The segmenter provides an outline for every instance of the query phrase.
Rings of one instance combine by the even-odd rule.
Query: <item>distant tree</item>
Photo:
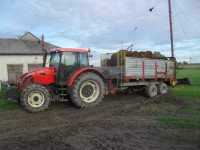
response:
[[[164,55],[157,51],[156,51],[152,54],[157,58],[166,58]]]
[[[185,65],[190,64],[186,61],[183,61],[183,65]]]

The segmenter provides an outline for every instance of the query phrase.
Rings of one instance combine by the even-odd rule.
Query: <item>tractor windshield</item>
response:
[[[52,54],[51,52],[51,56],[49,66],[57,68],[59,67],[60,57],[61,56],[60,53],[56,52],[53,52]]]

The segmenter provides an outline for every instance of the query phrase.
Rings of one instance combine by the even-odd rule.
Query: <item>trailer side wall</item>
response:
[[[139,58],[130,57],[126,57],[125,60],[125,69],[124,74],[126,78],[137,79],[143,79],[141,80],[150,79],[173,79],[174,75],[175,68],[175,64],[174,61],[170,60],[155,59]]]

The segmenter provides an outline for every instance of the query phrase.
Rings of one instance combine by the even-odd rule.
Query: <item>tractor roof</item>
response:
[[[90,49],[88,48],[55,48],[57,49],[53,49],[52,51],[56,51],[65,52],[78,52],[85,53],[90,51]]]

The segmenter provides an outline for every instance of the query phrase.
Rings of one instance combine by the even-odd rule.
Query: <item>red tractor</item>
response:
[[[38,112],[47,109],[51,101],[55,100],[62,101],[71,100],[77,107],[84,108],[94,106],[100,103],[106,93],[114,93],[118,90],[122,90],[126,89],[130,90],[139,89],[144,89],[146,94],[150,97],[153,97],[159,94],[163,94],[167,93],[167,84],[173,83],[174,80],[175,62],[171,60],[152,60],[141,58],[126,58],[124,63],[116,67],[106,67],[106,66],[97,68],[95,67],[89,66],[89,49],[77,48],[58,48],[50,53],[50,58],[49,67],[45,67],[25,74],[20,77],[18,81],[18,88],[20,91],[20,103],[28,112]]]
[[[105,94],[105,79],[102,73],[96,68],[89,66],[89,49],[77,48],[58,48],[50,53],[50,58],[49,67],[46,67],[29,72],[21,76],[18,81],[18,87],[20,90],[20,103],[27,111],[31,112],[35,112],[42,111],[48,108],[51,101],[56,99],[60,101],[64,101],[70,98],[75,105],[79,107],[88,107],[96,105],[100,102]]]

